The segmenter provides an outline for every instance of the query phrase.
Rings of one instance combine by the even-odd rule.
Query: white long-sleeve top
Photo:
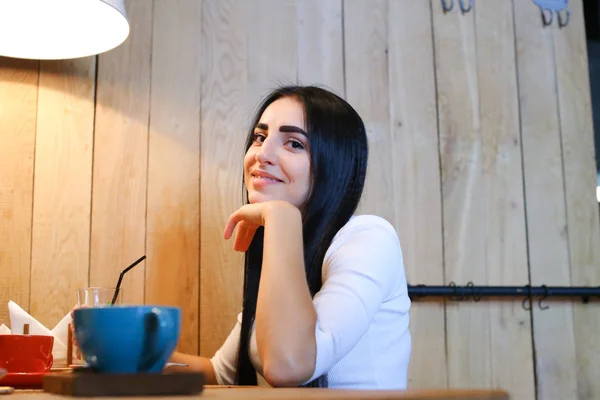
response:
[[[317,313],[316,336],[316,359],[314,373],[308,382],[326,373],[329,388],[384,389],[405,389],[407,385],[407,373],[411,348],[411,338],[409,330],[409,311],[411,303],[409,299],[401,249],[397,234],[392,225],[382,218],[371,215],[353,216],[336,234],[324,258],[322,270],[322,287],[312,300]],[[222,346],[211,359],[219,384],[234,384],[242,314],[240,312],[235,326]],[[262,375],[262,365],[257,349],[254,326],[250,338],[250,359],[256,371]]]

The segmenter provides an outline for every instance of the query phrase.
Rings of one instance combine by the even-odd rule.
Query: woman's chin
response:
[[[289,198],[285,196],[280,196],[269,194],[262,193],[258,192],[250,192],[248,195],[248,200],[251,204],[264,202],[271,201],[286,201],[290,202]]]
[[[264,194],[260,193],[250,193],[248,197],[249,203],[253,204],[255,203],[259,203],[268,201],[273,200],[272,196],[268,196]]]

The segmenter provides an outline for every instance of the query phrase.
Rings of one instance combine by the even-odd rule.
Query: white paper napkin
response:
[[[25,324],[29,324],[29,334],[34,335],[41,335],[54,336],[53,355],[55,364],[63,364],[66,362],[68,333],[68,324],[73,322],[69,311],[56,325],[52,330],[48,329],[19,306],[14,301],[9,301],[8,305],[10,318],[11,330],[13,334],[23,334],[23,329]]]
[[[0,324],[0,335],[6,334],[10,334],[12,333],[11,331],[6,325],[2,324],[1,326]]]

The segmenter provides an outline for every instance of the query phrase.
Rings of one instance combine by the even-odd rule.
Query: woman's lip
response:
[[[258,170],[256,170],[252,172],[251,175],[254,178],[266,178],[274,180],[280,182],[282,182],[283,181],[274,176],[266,172]]]
[[[274,179],[266,177],[258,176],[252,176],[251,180],[254,186],[264,186],[274,184],[282,183],[281,181]]]

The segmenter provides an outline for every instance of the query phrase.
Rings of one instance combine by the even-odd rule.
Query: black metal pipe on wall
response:
[[[549,307],[541,305],[541,301],[547,298],[553,297],[568,298],[578,298],[585,303],[589,302],[591,298],[596,297],[600,298],[600,287],[588,287],[548,286],[544,285],[538,286],[532,286],[528,285],[520,286],[477,286],[470,282],[464,286],[459,286],[452,282],[445,286],[436,286],[420,284],[414,285],[408,285],[408,291],[409,297],[413,300],[426,297],[445,297],[453,301],[463,301],[468,300],[479,301],[483,297],[524,297],[523,307],[530,310],[525,303],[535,297],[541,297],[539,302],[541,310]]]

